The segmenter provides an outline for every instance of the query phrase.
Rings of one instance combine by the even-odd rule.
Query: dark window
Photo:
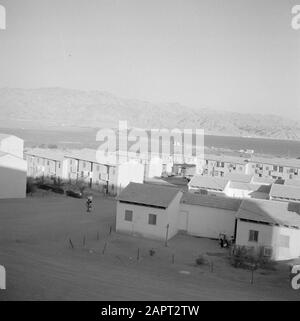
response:
[[[250,230],[249,233],[249,241],[254,242],[258,242],[258,236],[259,232],[255,230]]]
[[[125,221],[132,221],[133,217],[133,211],[129,210],[125,210]]]
[[[153,214],[149,214],[148,220],[148,224],[152,225],[156,225],[157,215]]]
[[[281,165],[279,168],[279,172],[282,173],[283,173],[283,167]]]

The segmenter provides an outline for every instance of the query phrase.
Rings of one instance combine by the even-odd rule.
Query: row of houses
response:
[[[75,183],[79,181],[84,183],[90,187],[109,194],[118,194],[123,188],[127,186],[129,182],[143,182],[144,178],[144,165],[133,161],[118,163],[112,163],[106,160],[102,161],[98,159],[96,151],[87,149],[69,152],[65,152],[57,150],[37,150],[27,151],[24,155],[28,165],[27,173],[29,177],[38,178],[55,181],[60,180]]]
[[[253,175],[263,178],[272,179],[289,179],[300,178],[300,159],[282,158],[271,158],[251,156],[251,158],[223,155],[215,155],[205,154],[203,160],[198,160],[197,167],[197,173],[210,176],[223,177],[229,173],[235,173]]]
[[[300,203],[295,203],[256,199],[241,199],[226,197],[203,195],[188,192],[184,193],[178,188],[160,185],[130,183],[121,193],[118,198],[116,214],[116,231],[159,240],[167,241],[181,231],[194,236],[216,239],[222,234],[235,239],[236,245],[247,247],[255,252],[262,251],[264,255],[275,260],[286,260],[300,257]]]
[[[188,188],[190,192],[198,194],[216,196],[224,196],[238,198],[246,198],[265,199],[300,202],[300,180],[295,179],[279,180],[274,180],[267,178],[261,178],[251,175],[230,173],[222,177],[207,176],[199,175],[195,175],[188,184]]]

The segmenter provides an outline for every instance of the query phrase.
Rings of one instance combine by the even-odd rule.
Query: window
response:
[[[273,166],[273,170],[276,171],[278,170],[278,166],[274,165]]]
[[[290,237],[286,235],[279,235],[279,245],[280,247],[289,248]]]
[[[282,173],[283,173],[283,167],[281,165],[279,168],[279,172]]]
[[[249,233],[249,241],[252,242],[258,242],[258,236],[259,232],[255,230],[250,230]]]
[[[148,219],[148,224],[152,225],[156,225],[156,223],[157,215],[153,214],[149,214]]]
[[[125,210],[125,221],[130,221],[130,223],[133,219],[133,211],[131,210]]]
[[[86,168],[86,164],[87,163],[83,162],[83,168]]]

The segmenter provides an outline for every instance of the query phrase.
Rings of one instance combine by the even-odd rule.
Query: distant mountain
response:
[[[234,112],[223,112],[204,108],[196,110],[176,103],[163,103],[159,104],[138,100],[120,98],[106,92],[98,91],[85,91],[57,88],[27,89],[12,89],[2,88],[0,92],[0,121],[9,123],[28,122],[32,124],[38,124],[43,127],[52,126],[89,127],[93,128],[106,127],[116,127],[119,120],[127,120],[129,126],[147,128],[204,128],[207,134],[258,137],[283,139],[300,140],[300,122],[272,115],[247,114]]]

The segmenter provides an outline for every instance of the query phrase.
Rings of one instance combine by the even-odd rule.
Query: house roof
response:
[[[236,211],[238,210],[241,203],[241,200],[233,198],[227,197],[214,196],[206,195],[202,195],[191,193],[184,193],[181,199],[181,203],[185,204],[202,206],[207,207],[223,209],[227,210]]]
[[[244,190],[252,191],[256,191],[269,194],[271,189],[271,185],[263,185],[248,183],[239,182],[235,182],[231,181],[229,185],[230,188]]]
[[[239,209],[236,216],[236,218],[273,224],[277,224],[283,226],[289,226],[300,227],[300,215],[295,211],[290,206],[288,202],[281,202],[266,200],[262,200],[247,199],[243,200]]]
[[[223,191],[229,180],[224,178],[208,176],[196,175],[195,176],[194,175],[189,183],[189,186],[192,187],[201,189],[201,188],[205,189],[209,189],[222,190]]]
[[[112,163],[108,161],[102,162],[104,161],[99,161],[97,155],[97,150],[85,148],[86,149],[76,150],[65,153],[65,158],[79,159],[83,161],[86,161],[99,164],[112,165],[116,165],[116,163]]]
[[[243,164],[243,165],[247,164],[248,160],[246,158],[242,157],[227,155],[218,155],[206,154],[205,152],[204,157],[204,159],[207,160],[224,162],[229,163]]]
[[[253,176],[251,182],[251,183],[256,184],[262,184],[269,185],[267,184],[272,185],[270,184],[274,183],[274,179],[265,177]]]
[[[298,186],[294,186],[278,184],[272,184],[272,186],[270,192],[270,197],[273,197],[282,198],[294,200],[300,200],[300,187]]]
[[[229,173],[225,175],[224,178],[229,180],[232,181],[237,182],[250,183],[252,179],[253,176],[251,175],[235,173]]]
[[[7,134],[3,133],[0,133],[0,140],[7,138],[11,136],[14,136],[12,135]]]
[[[152,178],[147,178],[144,182],[144,183],[149,184],[160,185],[172,187],[177,187],[177,185],[170,183],[160,178],[154,177]]]
[[[252,163],[257,163],[273,165],[290,167],[299,168],[300,168],[300,159],[292,158],[274,157],[272,158],[260,157],[255,156],[248,160]]]
[[[118,198],[117,197],[118,201],[139,205],[150,206],[154,207],[163,208],[163,209],[167,208],[175,197],[181,190],[176,188],[162,185],[147,184],[133,183],[131,182],[120,194]]]
[[[43,158],[56,161],[61,161],[64,159],[64,155],[62,151],[53,149],[54,150],[48,149],[31,149],[33,150],[28,150],[23,153],[26,155],[33,156],[41,158]]]
[[[0,142],[3,138],[4,139],[11,137],[18,138],[16,139],[22,140],[22,139],[12,134],[0,133]]]
[[[300,187],[300,179],[285,179],[284,181],[284,185],[293,186]]]

